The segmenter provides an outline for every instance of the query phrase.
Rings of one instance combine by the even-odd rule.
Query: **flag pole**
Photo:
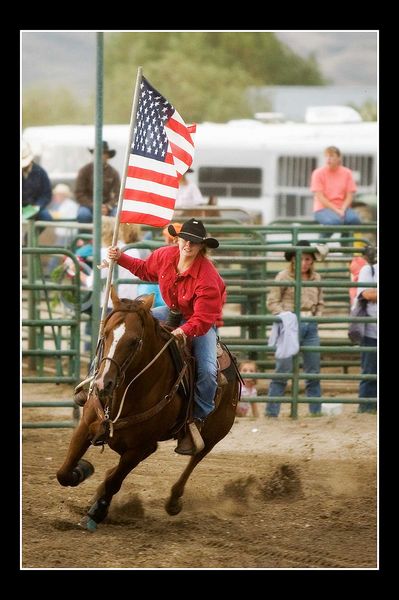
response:
[[[136,116],[138,101],[138,97],[142,76],[142,66],[138,67],[138,68],[131,113],[129,134],[129,138],[126,150],[123,177],[121,184],[118,203],[112,242],[112,246],[116,245],[118,241],[118,235],[120,219],[120,214],[123,202],[123,196],[126,183],[127,173],[131,148],[136,120]],[[108,302],[114,267],[116,261],[112,260],[109,260],[109,267],[106,284],[99,328],[99,332],[97,344],[100,338],[102,337],[104,324],[107,312]]]

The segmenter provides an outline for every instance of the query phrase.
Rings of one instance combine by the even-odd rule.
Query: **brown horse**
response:
[[[104,324],[103,339],[97,359],[97,369],[81,420],[72,436],[65,461],[57,473],[58,482],[64,486],[76,486],[93,473],[94,469],[90,462],[81,458],[92,444],[105,439],[111,449],[121,455],[118,465],[108,471],[104,480],[98,488],[90,508],[81,525],[92,531],[106,517],[112,498],[119,490],[126,476],[141,462],[157,449],[157,442],[174,438],[180,425],[185,423],[186,402],[180,384],[188,364],[184,361],[182,369],[176,368],[168,347],[175,338],[166,332],[150,312],[154,295],[143,296],[135,300],[120,299],[111,287],[113,307]],[[216,394],[216,408],[208,417],[201,432],[205,446],[199,453],[192,457],[177,482],[172,486],[170,496],[165,505],[167,513],[174,516],[181,511],[185,485],[194,468],[229,431],[234,421],[236,405],[239,400],[241,386],[237,369],[229,368]]]

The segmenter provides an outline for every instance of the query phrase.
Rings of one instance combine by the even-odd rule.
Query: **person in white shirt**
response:
[[[79,206],[77,202],[72,197],[73,195],[69,186],[63,183],[59,183],[52,189],[52,200],[48,208],[53,220],[63,220],[76,219]],[[55,234],[55,245],[65,247],[71,241],[77,230],[63,227],[56,227],[54,232]]]
[[[187,179],[186,174],[194,172],[193,169],[189,168],[180,181],[179,187],[175,204],[175,208],[191,208],[195,207],[206,203],[197,185],[193,182]]]

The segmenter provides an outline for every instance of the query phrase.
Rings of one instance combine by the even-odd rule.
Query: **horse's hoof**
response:
[[[75,469],[79,478],[78,484],[79,483],[80,483],[89,477],[94,473],[94,466],[88,461],[84,459],[80,459]]]
[[[78,524],[81,528],[89,531],[90,532],[95,532],[97,528],[97,524],[94,520],[87,516],[86,516],[82,518],[82,519]]]
[[[183,503],[181,499],[179,498],[175,500],[169,500],[169,501],[165,503],[165,509],[167,513],[171,516],[174,516],[180,513],[183,507]]]

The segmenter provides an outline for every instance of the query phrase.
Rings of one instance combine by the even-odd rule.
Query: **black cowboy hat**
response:
[[[328,253],[329,249],[326,244],[316,244],[313,248],[308,240],[301,240],[296,243],[297,247],[298,246],[308,247],[310,249],[305,254],[314,254],[315,259],[319,262],[324,260]],[[284,254],[285,260],[290,262],[293,257],[295,257],[295,251],[286,251]]]
[[[177,236],[188,241],[195,243],[203,243],[207,246],[211,248],[216,248],[219,246],[219,242],[214,238],[208,237],[204,226],[202,222],[198,219],[192,218],[184,223],[179,233],[177,233],[173,225],[171,223],[168,227],[168,231],[171,236],[175,237]]]
[[[111,159],[112,158],[116,155],[116,150],[112,149],[113,150],[109,149],[108,143],[107,141],[103,141],[103,153],[107,153]],[[94,152],[94,148],[89,148],[89,152],[92,153]]]

